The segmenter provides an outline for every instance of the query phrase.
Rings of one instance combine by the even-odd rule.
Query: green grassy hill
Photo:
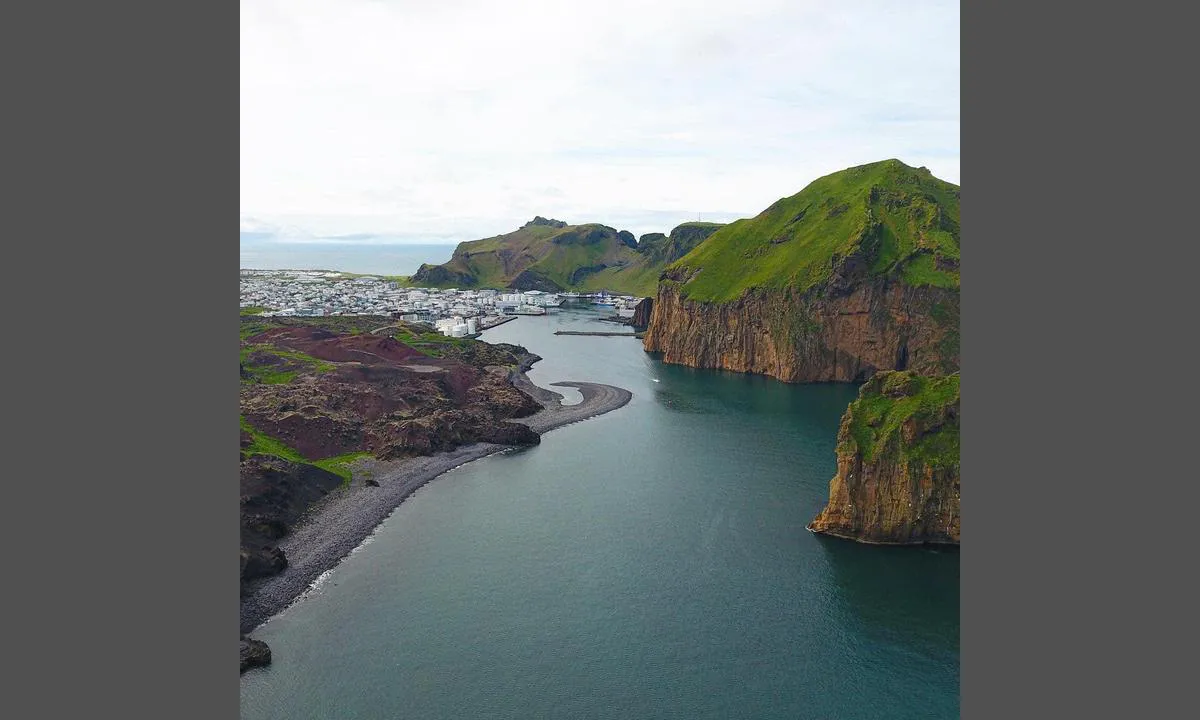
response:
[[[960,398],[960,374],[929,377],[910,372],[879,372],[860,388],[859,396],[848,408],[845,415],[845,430],[840,433],[839,450],[859,453],[865,462],[877,461],[881,453],[896,452],[906,462],[916,461],[933,467],[958,468],[960,453],[960,444],[957,408]],[[903,436],[902,427],[912,420],[924,430],[908,441]]]
[[[910,285],[959,288],[959,186],[935,178],[926,168],[913,168],[893,159],[847,169],[818,179],[793,196],[779,200],[754,218],[739,220],[720,228],[706,241],[670,266],[671,275],[686,280],[680,290],[684,298],[708,302],[732,301],[750,288],[807,290],[832,276],[834,267],[852,257],[865,262],[870,275],[892,275]]]
[[[646,235],[639,242],[630,233],[599,224],[568,225],[561,221],[537,217],[514,232],[459,244],[450,261],[442,265],[423,265],[411,278],[412,285],[444,287],[484,287],[524,289],[597,291],[602,290],[640,295],[652,295],[660,273],[667,264],[681,257],[723,225],[715,223],[685,223],[674,229],[669,237],[658,233]]]

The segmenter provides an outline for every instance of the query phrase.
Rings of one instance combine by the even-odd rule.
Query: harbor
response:
[[[627,332],[585,331],[557,330],[553,334],[558,335],[591,336],[624,337],[637,337],[638,333]]]

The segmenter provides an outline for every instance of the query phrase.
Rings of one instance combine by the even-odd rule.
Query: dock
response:
[[[480,320],[478,324],[478,327],[481,331],[492,328],[513,320],[516,320],[518,316],[514,315],[502,315],[490,321]]]
[[[636,333],[626,332],[612,332],[590,331],[580,331],[558,330],[553,333],[557,335],[598,336],[632,337],[636,337]]]

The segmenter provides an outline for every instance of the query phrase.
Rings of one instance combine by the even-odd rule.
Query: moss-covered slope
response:
[[[959,375],[928,377],[909,372],[879,372],[860,388],[860,394],[843,415],[838,437],[838,470],[831,482],[828,506],[810,523],[809,530],[870,543],[891,544],[960,543],[960,484]]]
[[[664,267],[688,252],[722,225],[714,223],[686,223],[674,229],[669,237],[658,233],[646,235],[639,241],[630,233],[599,224],[568,225],[564,222],[537,217],[514,232],[459,244],[450,261],[442,265],[423,265],[412,277],[412,284],[442,287],[486,287],[523,289],[596,291],[603,290],[640,295],[653,295],[658,277]]]
[[[778,201],[754,218],[736,221],[714,233],[712,239],[671,265],[689,278],[681,287],[682,296],[695,300],[718,302],[733,300],[751,289],[789,289],[800,293],[833,277],[838,265],[850,257],[865,263],[869,275],[893,276],[912,286],[959,287],[959,187],[934,177],[926,168],[913,168],[893,159],[847,169],[815,180],[797,194]]]
[[[923,373],[950,373],[958,370],[959,262],[959,188],[894,159],[848,169],[816,180],[795,195],[779,201],[754,218],[727,224],[664,270],[643,345],[647,351],[663,353],[665,362],[770,375],[789,382],[864,381],[876,371],[913,369]]]

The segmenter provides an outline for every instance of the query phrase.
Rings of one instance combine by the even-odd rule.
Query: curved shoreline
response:
[[[288,558],[288,566],[282,573],[262,580],[240,603],[240,632],[247,634],[298,600],[322,575],[333,568],[364,542],[389,515],[416,490],[447,471],[477,459],[510,449],[514,446],[476,442],[447,452],[395,461],[364,460],[354,467],[354,480],[350,486],[331,493],[278,544]],[[524,363],[510,375],[513,384],[539,401],[545,408],[532,416],[509,420],[528,426],[539,434],[615,410],[628,403],[633,393],[620,387],[590,382],[559,382],[552,385],[578,388],[583,397],[582,403],[562,406],[563,395],[533,384],[523,373],[532,363]],[[373,480],[378,486],[366,485],[365,478]]]

